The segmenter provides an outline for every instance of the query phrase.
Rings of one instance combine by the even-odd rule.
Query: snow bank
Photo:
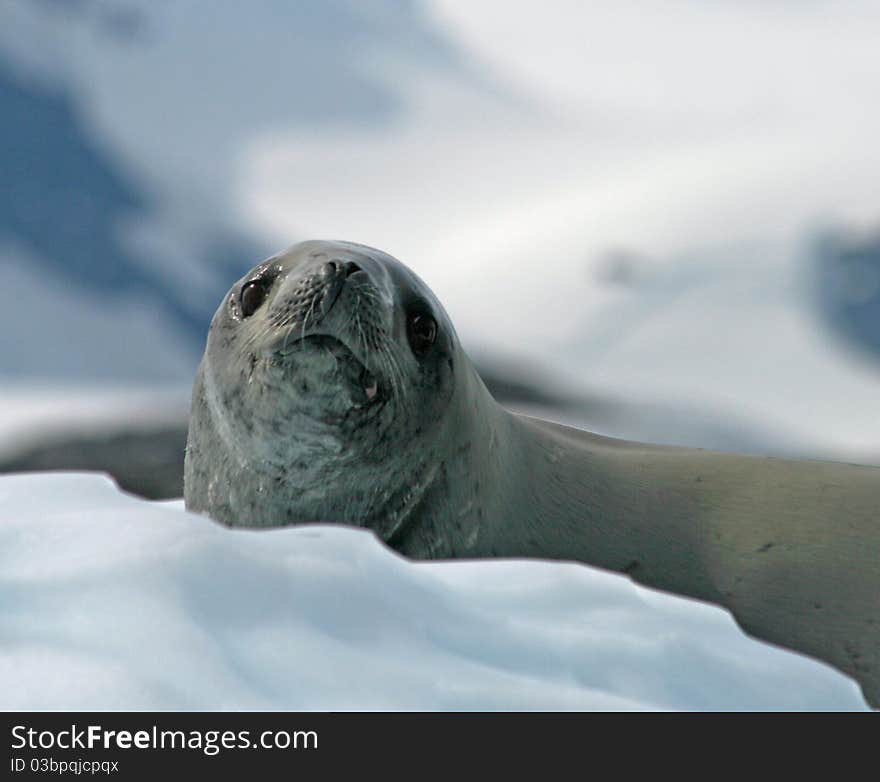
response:
[[[105,477],[82,474],[37,474],[0,477],[0,709],[604,709],[865,709],[855,683],[824,665],[746,638],[723,610],[639,588],[625,578],[577,565],[531,561],[411,563],[390,552],[366,531],[330,526],[312,526],[261,532],[228,529],[183,511],[181,502],[149,503],[123,494]]]

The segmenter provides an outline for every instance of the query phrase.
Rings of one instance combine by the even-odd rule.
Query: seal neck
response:
[[[652,481],[651,470],[640,467],[656,463],[658,447],[606,438],[587,432],[503,411],[509,428],[507,452],[502,476],[504,505],[495,509],[490,527],[482,538],[479,556],[523,557],[577,561],[605,569],[625,573],[651,586],[706,600],[718,600],[718,591],[702,564],[708,531],[692,523],[697,511],[691,492],[676,491],[669,481]]]

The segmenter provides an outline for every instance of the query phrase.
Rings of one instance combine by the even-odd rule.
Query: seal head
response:
[[[205,512],[227,525],[272,526],[305,522],[338,522],[372,527],[390,545],[400,545],[432,492],[449,479],[450,457],[467,450],[472,431],[448,426],[457,416],[451,410],[457,390],[481,383],[463,354],[449,318],[428,287],[407,267],[379,250],[344,242],[311,241],[298,244],[256,266],[232,287],[213,318],[195,387],[185,470],[186,507]],[[438,530],[421,530],[430,551],[449,549]]]

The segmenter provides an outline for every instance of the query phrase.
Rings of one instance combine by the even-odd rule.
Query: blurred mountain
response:
[[[214,308],[232,280],[260,256],[257,243],[219,226],[201,244],[201,260],[209,262],[216,274],[203,296],[192,297],[183,277],[179,284],[161,273],[126,240],[122,230],[126,222],[156,210],[155,199],[96,142],[78,112],[74,96],[62,88],[26,80],[0,60],[0,148],[3,159],[4,186],[0,192],[0,236],[3,242],[19,250],[18,257],[43,287],[46,276],[59,283],[74,296],[87,292],[92,300],[120,301],[145,300],[156,317],[166,321],[194,353],[202,339]],[[40,335],[25,324],[37,314],[44,322],[53,315],[37,304],[29,316],[19,296],[3,327],[24,337]],[[102,360],[97,367],[89,366],[89,375],[117,375],[116,368]],[[10,373],[22,368],[7,352],[2,370]],[[76,324],[69,321],[55,324],[59,333],[68,333]],[[6,253],[4,264],[14,263],[16,252]],[[54,371],[66,375],[73,367],[60,365]],[[22,344],[22,350],[35,347]]]
[[[742,147],[713,133],[689,108],[719,93],[710,67],[705,93],[687,78],[671,78],[659,104],[651,70],[645,105],[614,109],[628,50],[607,35],[604,68],[564,68],[550,55],[568,45],[581,63],[585,51],[574,25],[551,8],[533,12],[563,26],[542,39],[526,24],[519,48],[498,34],[498,12],[459,3],[458,22],[481,18],[482,38],[448,32],[427,0],[285,0],[156,2],[145,0],[5,0],[0,6],[0,267],[5,295],[0,314],[0,390],[41,381],[64,397],[64,383],[188,386],[213,312],[232,280],[284,243],[318,234],[374,243],[413,263],[446,303],[469,350],[487,338],[478,368],[501,401],[612,435],[714,448],[809,455],[823,442],[835,453],[876,453],[876,374],[827,345],[803,289],[803,255],[789,262],[789,225],[842,199],[860,205],[871,191],[873,125],[839,120],[861,116],[872,81],[860,86],[846,74],[863,74],[866,55],[828,60],[828,79],[789,100],[795,119],[766,133],[750,109]],[[868,355],[880,355],[879,241],[842,235],[821,245],[813,271],[819,314],[839,336]],[[165,464],[176,481],[185,422],[163,439],[135,439],[122,427],[105,437],[31,439],[11,468],[126,468],[121,453],[140,465]],[[831,112],[835,132],[813,138],[800,111],[818,96],[847,98]],[[503,344],[573,379],[572,394],[533,366],[495,364]],[[578,283],[583,254],[622,244],[632,250],[610,254],[590,280]],[[582,96],[549,111],[546,93],[568,79]],[[553,77],[520,80],[518,65],[534,60],[554,67]],[[701,43],[732,41],[725,16]],[[710,126],[733,130],[724,100]],[[587,8],[580,22],[593,31],[607,17]],[[737,79],[744,107],[755,93],[751,81]],[[847,149],[846,167],[822,149]],[[525,112],[507,91],[527,90]],[[854,38],[853,52],[870,52],[870,41]],[[860,133],[845,143],[835,134],[838,127]],[[676,260],[692,244],[694,260]],[[792,67],[807,53],[793,48]],[[540,121],[521,121],[533,108]]]
[[[8,297],[0,315],[0,375],[43,378],[189,380],[199,357],[210,318],[230,283],[272,250],[246,227],[235,206],[234,179],[239,155],[252,134],[299,124],[314,128],[383,125],[406,110],[406,86],[387,76],[388,72],[458,71],[457,53],[427,23],[417,2],[394,0],[364,4],[348,0],[316,0],[292,4],[273,0],[248,4],[208,1],[176,3],[34,0],[8,0],[0,11],[0,160],[5,182],[0,197],[0,264]]]
[[[813,257],[813,291],[819,312],[824,321],[841,341],[855,352],[874,361],[880,361],[880,230],[864,234],[840,229],[826,234],[815,243]]]

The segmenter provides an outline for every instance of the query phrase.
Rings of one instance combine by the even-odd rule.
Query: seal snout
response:
[[[331,260],[315,265],[298,275],[290,275],[283,281],[281,289],[272,306],[271,321],[277,326],[302,326],[306,328],[317,326],[332,309],[350,276],[362,271],[354,262]]]

